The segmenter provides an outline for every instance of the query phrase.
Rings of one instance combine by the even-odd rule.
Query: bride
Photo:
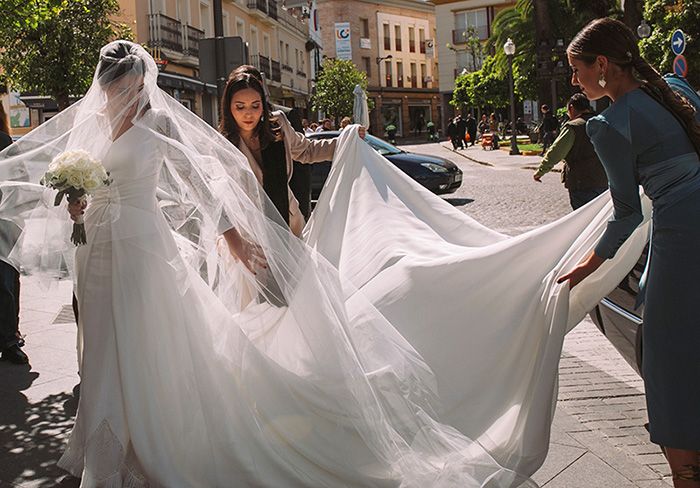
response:
[[[66,267],[74,274],[82,335],[81,393],[76,421],[60,466],[82,479],[81,487],[458,487],[535,486],[530,481],[497,463],[482,445],[440,421],[435,378],[420,355],[364,296],[319,254],[293,236],[265,196],[243,155],[219,134],[156,87],[157,67],[141,46],[117,40],[103,48],[91,88],[79,103],[50,120],[0,156],[0,189],[4,194],[0,214],[16,222],[24,231],[11,256],[29,271],[54,279]],[[94,195],[87,207],[74,204],[69,209],[73,218],[84,212],[88,243],[75,251],[67,239],[70,222],[64,208],[52,208],[53,193],[37,184],[50,162],[58,153],[82,148],[103,163],[114,182]],[[230,272],[234,262],[216,245],[219,236],[244,238],[257,246],[257,272]],[[255,292],[246,302],[235,298],[242,276]]]

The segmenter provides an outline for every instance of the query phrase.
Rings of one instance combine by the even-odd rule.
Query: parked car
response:
[[[642,320],[644,305],[635,310],[635,304],[639,290],[639,281],[646,265],[648,246],[647,246],[633,269],[612,292],[605,297],[590,313],[591,318],[598,328],[607,338],[634,370],[641,375],[641,370],[643,351],[642,330],[643,324]]]
[[[463,172],[452,162],[443,158],[434,156],[410,153],[402,150],[391,144],[367,133],[365,140],[370,146],[410,177],[432,192],[438,194],[445,194],[454,192],[462,185]],[[331,165],[329,161],[312,165],[312,199],[317,199],[329,174]],[[340,131],[325,131],[310,134],[306,136],[313,139],[321,139],[339,137]]]

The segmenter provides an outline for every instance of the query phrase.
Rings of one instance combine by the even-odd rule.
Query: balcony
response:
[[[282,63],[281,65],[281,69],[290,73],[293,73],[294,71],[294,69],[290,66],[286,64]]]
[[[452,44],[462,44],[466,43],[470,35],[475,35],[479,40],[483,41],[488,39],[489,35],[487,26],[481,26],[477,27],[472,27],[465,29],[454,29],[452,32]]]
[[[176,61],[182,61],[178,57],[187,56],[196,59],[191,59],[185,63],[198,66],[199,47],[200,41],[205,35],[204,31],[189,25],[183,24],[177,20],[160,13],[149,14],[149,47],[154,48],[166,49],[172,52],[169,56],[175,58]]]
[[[183,41],[182,24],[177,20],[160,13],[149,14],[149,46],[156,48],[164,48],[180,53],[184,51]]]
[[[281,77],[280,62],[272,60],[271,63],[271,67],[272,81],[279,82],[281,82]]]
[[[278,17],[277,4],[276,0],[248,0],[247,6],[255,13],[264,14],[259,16],[264,17],[268,17],[276,20]]]
[[[307,73],[301,70],[296,70],[296,75],[303,78],[307,78]],[[368,75],[369,77],[369,74]]]
[[[184,53],[191,56],[199,58],[199,48],[200,40],[205,37],[205,32],[189,25],[186,25],[184,31]]]
[[[251,64],[255,67],[264,75],[267,80],[272,80],[271,71],[271,67],[269,58],[261,55],[250,55],[251,60]]]

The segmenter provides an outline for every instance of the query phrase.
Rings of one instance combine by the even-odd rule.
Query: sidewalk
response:
[[[465,149],[453,150],[450,143],[441,142],[440,145],[456,154],[461,156],[473,162],[496,169],[509,169],[520,168],[536,170],[542,160],[542,156],[531,156],[517,155],[511,156],[507,150],[497,149],[499,150],[485,150],[479,145],[470,146]]]
[[[32,368],[0,363],[0,443],[2,450],[0,457],[0,487],[78,488],[79,481],[66,475],[56,465],[71,429],[77,406],[73,391],[78,382],[75,346],[75,328],[71,307],[72,284],[65,280],[46,292],[41,289],[36,279],[22,277],[22,331],[26,336],[26,351],[31,360]],[[581,325],[566,338],[560,373],[560,395],[552,430],[549,454],[543,466],[533,477],[540,485],[549,488],[667,488],[671,485],[661,479],[662,464],[657,463],[659,471],[619,449],[610,440],[614,434],[621,434],[623,428],[610,419],[616,410],[607,405],[607,410],[596,410],[596,402],[590,399],[592,386],[575,382],[585,380],[580,371],[588,370],[590,383],[596,381],[596,373],[609,376],[600,370],[610,355],[603,343],[597,343],[589,322],[588,330]],[[632,398],[639,399],[641,394],[632,376],[626,377],[624,370],[612,379],[624,383]],[[644,451],[644,440],[636,440],[628,431],[629,436],[616,438],[634,442]],[[607,435],[595,422],[609,422]],[[588,350],[598,354],[591,359],[581,359]],[[638,419],[627,423],[638,427],[642,424]],[[653,447],[645,449],[654,455]],[[580,417],[588,414],[588,420]]]

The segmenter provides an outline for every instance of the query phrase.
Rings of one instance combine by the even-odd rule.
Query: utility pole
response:
[[[214,16],[215,57],[216,61],[216,79],[218,100],[222,99],[226,82],[225,63],[225,53],[224,42],[223,23],[222,0],[213,0]]]

